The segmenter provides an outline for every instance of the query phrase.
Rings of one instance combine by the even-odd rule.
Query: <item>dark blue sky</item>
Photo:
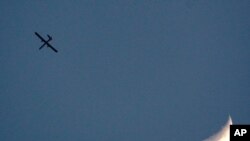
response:
[[[249,8],[250,4],[249,0],[211,0],[207,1],[201,0],[157,0],[153,1],[149,0],[126,1],[122,0],[81,0],[72,2],[51,0],[37,1],[32,0],[22,1],[1,0],[0,5],[1,27],[0,44],[0,141],[83,141],[195,141],[201,141],[220,129],[230,114],[234,123],[250,123],[249,103],[250,99],[250,48],[250,27]],[[54,38],[50,43],[60,51],[56,54],[49,48],[38,49],[43,43],[34,35],[35,31],[40,33],[44,38],[48,33]]]

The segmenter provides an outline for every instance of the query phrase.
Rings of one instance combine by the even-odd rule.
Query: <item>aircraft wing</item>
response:
[[[39,38],[44,42],[47,42],[36,32],[35,31],[35,35]]]
[[[53,46],[48,43],[47,42],[47,46],[51,48],[53,51],[58,52]]]

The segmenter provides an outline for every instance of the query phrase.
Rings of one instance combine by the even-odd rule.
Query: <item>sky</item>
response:
[[[0,0],[1,29],[0,38],[0,134],[0,141],[80,141],[84,140],[95,141],[200,141],[209,137],[220,129],[231,115],[234,124],[250,124],[249,102],[250,98],[250,48],[250,35],[249,0],[208,0],[138,0],[134,1],[114,0],[78,0],[72,1],[60,0],[45,0],[41,1],[33,0],[20,1],[12,0]],[[43,44],[33,33],[37,32],[46,39],[48,33],[53,39],[50,43],[58,50],[58,54],[49,48],[38,49]]]

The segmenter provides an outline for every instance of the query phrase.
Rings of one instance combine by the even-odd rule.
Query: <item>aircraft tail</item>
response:
[[[51,36],[47,34],[47,35],[50,41],[51,39],[52,41],[52,37]]]

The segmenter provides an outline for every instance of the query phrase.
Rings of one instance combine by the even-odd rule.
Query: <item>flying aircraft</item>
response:
[[[51,42],[52,38],[50,35],[46,35],[48,36],[48,40],[47,41],[36,32],[35,31],[35,35],[39,38],[40,38],[43,43],[44,41],[44,43],[39,49],[39,50],[41,49],[46,45],[48,45],[46,46],[50,48],[55,52],[59,52],[50,44],[49,43],[50,40]]]

